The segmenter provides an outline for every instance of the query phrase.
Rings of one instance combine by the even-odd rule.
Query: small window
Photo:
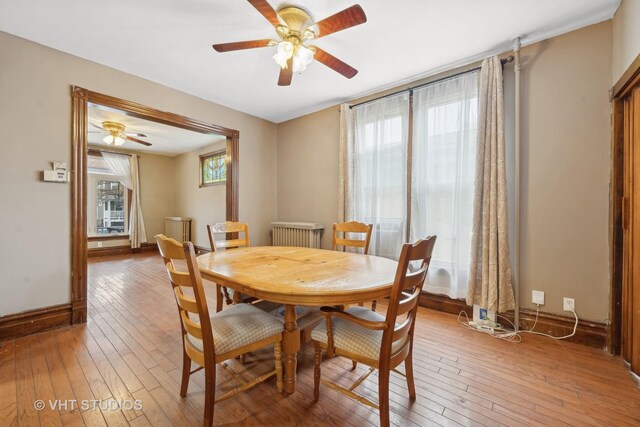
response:
[[[121,235],[126,236],[128,232],[129,191],[117,179],[111,169],[102,156],[89,154],[88,158],[87,207],[87,233],[89,237],[96,237]]]
[[[128,213],[127,209],[128,201],[128,191],[120,182],[115,180],[113,176],[90,173],[88,177],[88,204],[87,202],[88,213],[87,232],[90,237],[109,235],[126,235],[128,232]]]
[[[204,186],[213,185],[226,182],[226,152],[224,151],[205,154],[200,156],[200,186]]]

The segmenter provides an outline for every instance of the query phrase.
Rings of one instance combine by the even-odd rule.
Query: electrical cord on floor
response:
[[[556,340],[566,339],[574,336],[577,330],[578,322],[578,316],[575,310],[570,310],[575,317],[575,322],[572,333],[568,335],[558,337],[540,332],[534,331],[538,321],[539,315],[539,305],[537,305],[536,315],[534,323],[530,329],[526,330],[516,331],[515,325],[507,318],[501,315],[496,315],[500,318],[504,319],[512,326],[513,330],[504,329],[500,323],[494,322],[487,319],[483,320],[490,323],[489,325],[493,330],[482,330],[471,325],[467,314],[465,311],[461,311],[458,316],[458,320],[461,325],[469,329],[487,334],[492,337],[511,342],[519,343],[523,340],[520,334],[525,333],[538,335],[550,338]],[[466,319],[466,322],[460,319],[463,314]]]
[[[461,311],[458,316],[458,320],[461,325],[467,328],[477,332],[482,332],[492,337],[503,340],[517,343],[521,341],[521,337],[516,334],[511,334],[511,331],[503,328],[501,324],[491,321],[487,319],[488,322],[491,322],[491,326],[493,331],[482,330],[475,327],[471,325],[467,314],[465,311]],[[466,319],[466,322],[460,319],[463,314]],[[508,319],[505,320],[509,321]]]

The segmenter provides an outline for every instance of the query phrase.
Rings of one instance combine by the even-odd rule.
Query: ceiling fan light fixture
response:
[[[297,46],[297,48],[293,60],[293,71],[298,73],[303,72],[312,61],[313,61],[314,51],[301,44]]]
[[[103,142],[109,145],[119,146],[124,144],[126,140],[116,134],[115,136],[110,134],[103,138]]]
[[[273,57],[274,61],[283,69],[287,67],[287,62],[293,55],[294,48],[293,43],[287,41],[283,41],[278,44],[276,53]]]

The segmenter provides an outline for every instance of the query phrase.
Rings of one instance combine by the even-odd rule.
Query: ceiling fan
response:
[[[291,84],[293,72],[302,72],[314,59],[350,79],[356,75],[358,71],[344,62],[316,46],[306,46],[308,41],[320,38],[345,29],[365,23],[367,19],[363,9],[357,4],[315,23],[308,12],[298,7],[292,6],[285,6],[275,11],[266,0],[248,0],[274,27],[281,41],[266,39],[216,44],[212,47],[218,52],[224,52],[273,46],[277,46],[277,51],[273,58],[281,68],[278,82],[278,86],[287,86]]]
[[[106,144],[118,146],[123,145],[126,139],[127,140],[147,146],[151,146],[151,143],[135,138],[138,137],[146,138],[146,135],[141,133],[135,133],[125,132],[125,125],[117,122],[107,121],[102,122],[102,127],[90,122],[90,125],[101,130],[97,131],[89,131],[89,133],[104,133],[108,134],[102,139]]]

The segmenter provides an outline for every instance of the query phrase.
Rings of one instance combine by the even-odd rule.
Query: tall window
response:
[[[354,113],[355,124],[354,135],[354,204],[355,220],[374,224],[370,249],[370,253],[397,259],[406,235],[406,220],[407,172],[406,168],[409,106],[407,94],[402,94],[359,106]]]
[[[438,237],[429,271],[426,290],[456,298],[466,297],[470,259],[477,129],[477,72],[462,75],[436,83],[415,91],[413,99],[414,122],[412,148],[412,171],[413,175],[411,201],[411,227],[410,240],[415,240],[435,233]]]
[[[114,176],[112,171],[101,156],[88,155],[87,217],[87,232],[90,237],[106,235],[128,235],[128,191]]]
[[[213,153],[205,154],[200,156],[200,186],[204,186],[222,183],[226,182],[226,153],[224,150]]]
[[[466,297],[470,253],[475,167],[475,150],[477,131],[477,71],[435,83],[414,91],[411,97],[406,93],[354,107],[354,168],[353,172],[355,219],[375,224],[370,253],[396,259],[399,255],[402,243],[436,234],[438,238],[425,290],[458,298]],[[412,102],[413,128],[409,142],[409,107]],[[407,192],[409,176],[411,180],[411,191]]]

